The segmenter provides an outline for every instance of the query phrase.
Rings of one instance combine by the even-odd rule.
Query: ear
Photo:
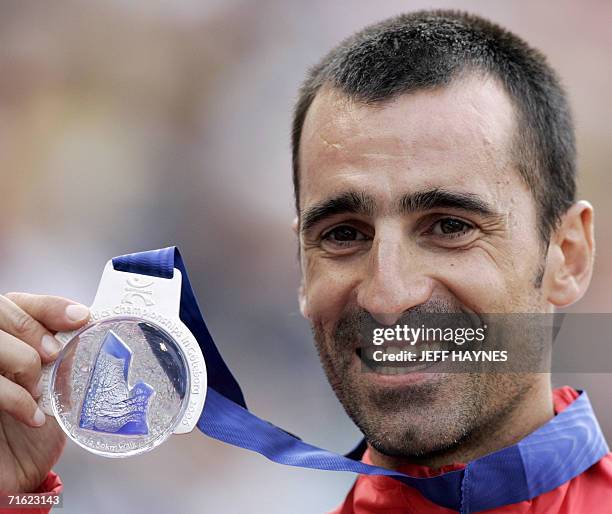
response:
[[[590,283],[593,269],[595,247],[593,231],[593,209],[590,203],[582,200],[573,205],[563,216],[557,229],[552,235],[548,251],[546,270],[543,280],[543,286],[547,292],[548,301],[556,307],[566,307],[579,300],[585,293]]]
[[[297,236],[298,234],[298,229],[299,223],[298,216],[295,216],[292,222],[292,224],[291,226],[293,231]]]
[[[298,298],[300,311],[303,317],[307,319],[309,319],[309,314],[307,306],[307,301],[304,289],[304,287],[303,280],[298,289]]]

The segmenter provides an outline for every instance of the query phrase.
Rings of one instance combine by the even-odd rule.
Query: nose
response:
[[[357,302],[359,306],[369,312],[377,322],[386,325],[395,324],[402,314],[411,308],[427,302],[432,296],[434,285],[433,280],[425,274],[425,267],[416,250],[411,250],[408,242],[403,241],[396,234],[394,238],[381,236],[374,239],[370,254],[365,277],[359,285],[357,293]]]

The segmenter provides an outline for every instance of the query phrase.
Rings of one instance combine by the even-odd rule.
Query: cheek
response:
[[[464,306],[475,312],[484,313],[504,312],[507,310],[511,289],[509,281],[508,271],[504,267],[506,263],[501,263],[492,259],[487,253],[480,249],[472,249],[468,251],[458,252],[454,256],[433,257],[431,261],[432,269],[435,270],[433,278]]]
[[[531,305],[534,291],[534,280],[539,262],[530,252],[511,250],[496,253],[494,257],[482,248],[474,248],[468,251],[460,252],[451,257],[431,258],[432,269],[436,269],[434,278],[456,298],[461,304],[478,313],[498,313],[516,311]]]
[[[357,282],[355,273],[343,266],[339,268],[332,260],[318,259],[307,264],[304,275],[304,296],[306,301],[310,322],[320,324],[327,330],[333,328],[336,322],[347,309],[355,295],[355,290]]]

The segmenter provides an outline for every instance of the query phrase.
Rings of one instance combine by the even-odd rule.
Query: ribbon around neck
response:
[[[582,473],[606,455],[609,450],[585,392],[581,393],[573,403],[547,423],[514,445],[472,461],[463,468],[427,478],[417,477],[358,461],[366,445],[362,442],[354,451],[345,456],[308,444],[299,438],[260,418],[248,410],[241,388],[221,356],[207,327],[190,284],[183,260],[177,247],[167,248],[124,255],[112,259],[115,270],[172,279],[176,267],[182,275],[180,318],[197,340],[203,352],[208,375],[208,389],[204,408],[197,425],[204,434],[229,444],[256,452],[279,464],[331,471],[346,471],[366,475],[383,475],[397,480],[416,489],[429,500],[440,506],[468,514],[529,500],[554,489]]]

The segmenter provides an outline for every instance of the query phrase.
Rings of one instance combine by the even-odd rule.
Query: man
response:
[[[317,348],[330,383],[350,417],[362,431],[368,444],[364,461],[422,478],[442,473],[516,443],[545,424],[574,401],[578,394],[568,387],[552,392],[549,373],[435,373],[388,375],[382,372],[365,372],[356,344],[359,321],[370,317],[384,325],[392,325],[411,312],[548,313],[577,301],[585,292],[591,278],[594,251],[592,206],[575,200],[575,155],[573,130],[566,99],[557,79],[541,54],[510,33],[485,20],[462,13],[432,11],[402,15],[367,28],[340,44],[312,69],[301,90],[293,122],[293,168],[302,277],[300,308],[312,325]],[[612,459],[609,455],[559,488],[531,500],[502,507],[494,512],[612,512]],[[451,512],[389,477],[359,477],[338,513],[413,512]]]
[[[575,158],[573,130],[564,94],[543,57],[513,35],[480,18],[458,13],[433,11],[404,15],[368,28],[339,45],[312,70],[301,91],[295,113],[293,132],[293,166],[301,265],[300,308],[312,326],[321,361],[336,394],[368,442],[363,461],[422,478],[447,473],[524,439],[574,403],[579,393],[567,387],[552,392],[549,373],[495,374],[461,373],[387,374],[382,367],[367,373],[356,341],[364,318],[389,327],[413,313],[550,313],[579,299],[590,284],[594,251],[592,206],[575,200]],[[0,491],[47,491],[61,486],[50,470],[62,451],[64,439],[54,420],[46,420],[35,404],[41,362],[51,362],[57,354],[52,332],[82,327],[88,316],[87,308],[59,298],[12,293],[0,299],[0,414],[1,432]],[[610,454],[558,487],[528,501],[501,506],[489,512],[544,513],[610,512],[612,508],[612,461]],[[431,502],[416,490],[389,477],[360,477],[337,513],[456,512]],[[495,487],[514,487],[510,480]]]

